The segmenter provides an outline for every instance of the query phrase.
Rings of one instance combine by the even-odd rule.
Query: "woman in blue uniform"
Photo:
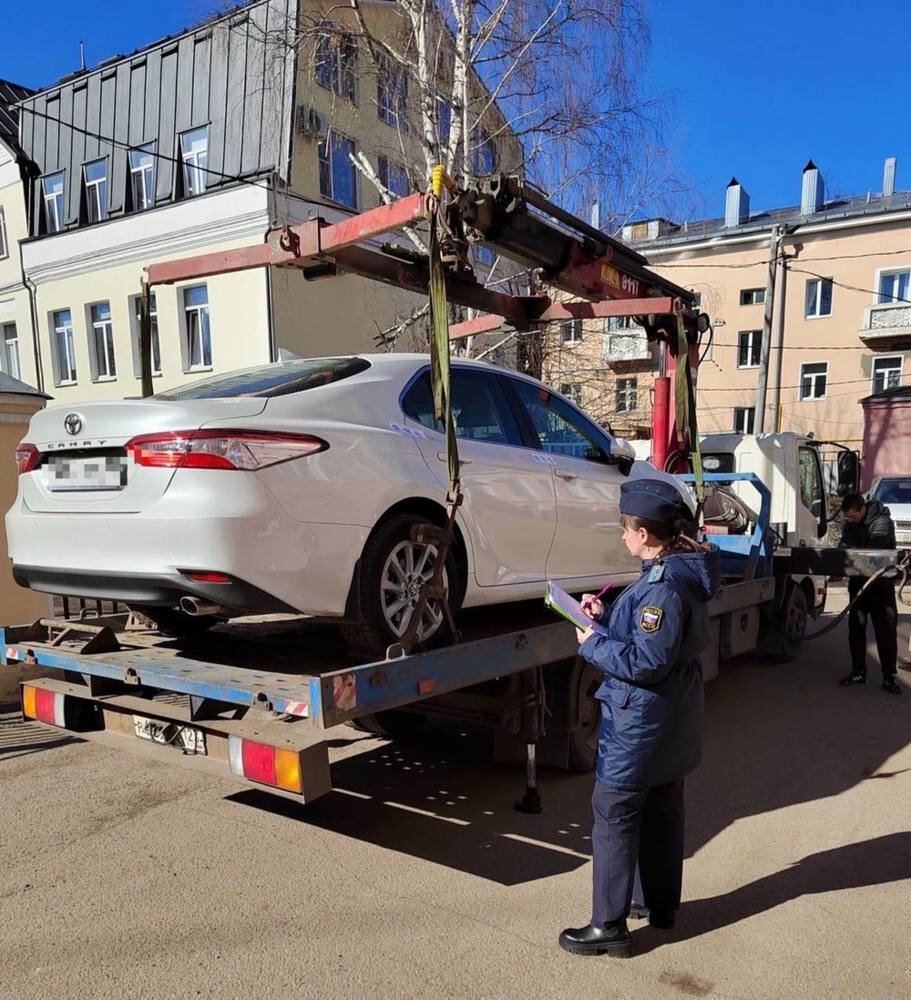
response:
[[[604,675],[596,696],[601,706],[593,808],[593,905],[591,922],[586,927],[565,929],[560,936],[561,947],[575,954],[630,955],[631,941],[627,926],[637,862],[651,925],[670,929],[680,903],[684,849],[683,776],[697,767],[701,759],[703,695],[699,654],[709,642],[707,603],[718,589],[720,573],[718,549],[694,541],[684,534],[692,517],[675,485],[655,478],[626,481],[621,488],[620,510],[623,539],[630,553],[642,559],[642,576],[615,601],[607,613],[600,601],[587,594],[582,605],[609,630],[607,635],[579,630],[580,653]]]

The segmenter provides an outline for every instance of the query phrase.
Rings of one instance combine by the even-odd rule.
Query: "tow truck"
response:
[[[773,445],[791,456],[804,479],[789,480],[793,497],[805,479],[819,495],[794,504],[784,518],[763,476],[736,457],[726,464],[728,441],[708,441],[704,461],[696,425],[695,390],[700,338],[709,331],[708,317],[695,311],[693,294],[650,270],[644,258],[560,208],[518,177],[500,176],[467,191],[436,172],[431,189],[330,225],[321,219],[272,231],[263,244],[150,265],[143,286],[141,341],[143,383],[150,387],[149,289],[159,284],[262,266],[295,267],[310,281],[345,271],[432,296],[431,357],[439,379],[439,406],[446,410],[449,342],[509,325],[520,332],[557,319],[632,316],[657,348],[659,372],[654,391],[651,461],[656,468],[680,474],[695,486],[707,529],[721,549],[724,585],[709,607],[712,642],[701,659],[707,681],[729,657],[756,649],[782,656],[802,639],[808,614],[821,610],[825,576],[884,572],[907,563],[907,553],[824,549],[825,508],[819,455],[785,434]],[[414,652],[407,638],[375,663],[347,661],[330,625],[306,618],[234,619],[200,639],[177,644],[122,614],[0,627],[3,663],[41,667],[52,675],[21,682],[22,715],[87,738],[127,748],[170,749],[174,761],[245,782],[298,801],[311,802],[331,790],[327,730],[345,722],[395,735],[434,715],[492,725],[499,757],[526,761],[526,791],[519,808],[540,812],[536,773],[539,762],[582,771],[592,766],[599,718],[595,671],[578,657],[573,627],[526,606],[488,608],[463,619],[461,641],[445,648]],[[483,287],[470,268],[468,248],[476,241],[532,269],[557,295],[511,295]],[[405,227],[431,227],[430,252],[425,257],[382,237]],[[454,434],[450,436],[450,526],[458,507],[458,461]],[[481,311],[481,315],[448,328],[446,301]],[[773,447],[771,439],[756,449],[760,456]]]

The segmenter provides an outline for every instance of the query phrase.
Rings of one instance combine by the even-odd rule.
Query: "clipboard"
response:
[[[597,633],[603,635],[609,634],[607,628],[593,619],[584,612],[580,603],[555,583],[549,580],[545,597],[544,605],[578,628],[586,629],[591,628]]]

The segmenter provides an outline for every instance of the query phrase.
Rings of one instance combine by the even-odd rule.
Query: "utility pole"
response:
[[[777,289],[778,309],[776,319],[774,341],[772,348],[772,382],[770,407],[771,411],[771,430],[777,433],[781,430],[781,377],[786,299],[786,290],[788,267],[788,256],[781,252],[778,261]],[[781,239],[787,234],[787,228],[782,233]]]
[[[779,255],[781,238],[781,228],[777,225],[772,227],[770,238],[768,272],[764,303],[764,315],[762,333],[759,373],[755,405],[754,433],[758,434],[764,431],[771,333],[777,261]]]

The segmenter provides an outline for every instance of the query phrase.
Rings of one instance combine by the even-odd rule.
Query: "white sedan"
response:
[[[143,400],[103,401],[37,412],[18,452],[20,490],[6,521],[15,580],[44,592],[121,600],[149,616],[168,632],[191,632],[233,614],[296,612],[341,619],[357,652],[377,655],[406,631],[421,583],[432,574],[436,548],[410,540],[415,524],[443,524],[447,477],[443,436],[434,417],[427,355],[384,354],[297,360],[217,376]],[[575,591],[600,585],[607,577],[628,583],[640,570],[619,538],[619,487],[626,475],[657,475],[647,463],[633,462],[630,445],[612,437],[570,402],[535,380],[481,363],[454,362],[452,396],[463,469],[464,504],[459,511],[457,538],[444,570],[452,609],[542,597],[547,578]],[[448,627],[440,604],[430,603],[419,629],[420,640],[444,641]]]

